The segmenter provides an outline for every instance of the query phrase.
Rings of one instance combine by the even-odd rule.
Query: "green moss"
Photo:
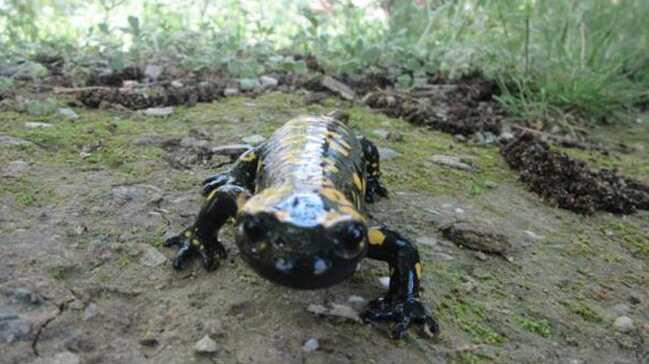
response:
[[[35,206],[44,206],[56,201],[56,197],[54,191],[48,186],[30,177],[19,177],[11,181],[11,183],[3,184],[0,187],[0,196],[11,195],[13,196],[18,204],[24,207]]]
[[[630,249],[634,255],[641,256],[649,259],[649,236],[642,229],[629,223],[615,222],[609,225],[609,228],[615,235],[622,244]]]
[[[452,363],[463,364],[473,364],[492,363],[495,361],[488,356],[477,353],[469,352],[462,352],[457,355],[457,357],[451,360]]]
[[[48,275],[53,279],[63,281],[67,280],[70,277],[74,270],[73,266],[62,265],[64,266],[58,266],[50,267],[48,270]]]
[[[502,335],[494,330],[487,322],[487,314],[486,310],[482,304],[471,299],[465,298],[461,299],[452,295],[445,295],[438,306],[438,313],[440,317],[451,322],[469,335],[474,343],[499,344],[504,342],[507,339]]]
[[[538,320],[534,320],[530,318],[521,316],[514,316],[514,320],[523,328],[528,331],[539,335],[543,337],[549,337],[551,334],[551,327],[548,321],[544,319]]]
[[[583,319],[587,321],[595,323],[599,323],[603,321],[602,317],[590,307],[585,303],[581,301],[560,301],[560,303],[566,307],[569,311],[579,316]]]

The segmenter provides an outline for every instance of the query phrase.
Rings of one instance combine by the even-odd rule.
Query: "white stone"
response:
[[[379,282],[383,288],[384,288],[388,289],[390,286],[390,277],[386,276],[379,278]]]
[[[139,261],[142,265],[150,267],[155,267],[159,266],[163,264],[167,261],[167,257],[155,248],[151,246],[146,248],[144,253],[141,257]]]
[[[147,116],[160,117],[164,117],[169,115],[173,113],[175,108],[171,107],[161,107],[159,108],[149,108],[144,110],[144,114]]]
[[[269,89],[274,88],[278,86],[279,82],[276,78],[269,76],[260,76],[260,81],[262,88],[267,89]]]
[[[97,305],[93,303],[89,303],[84,310],[83,317],[83,321],[87,321],[91,319],[97,315],[98,311]]]
[[[438,243],[436,239],[432,237],[425,236],[421,236],[421,237],[416,238],[416,243],[419,245],[434,247],[438,245]]]
[[[471,172],[478,170],[475,167],[465,162],[459,157],[455,156],[441,155],[433,155],[428,159],[433,163],[455,169]]]
[[[236,96],[240,94],[240,92],[238,88],[226,88],[224,91],[224,96],[229,97]]]
[[[318,349],[319,348],[319,344],[318,340],[314,338],[311,338],[305,342],[302,349],[306,352],[312,352]]]
[[[69,108],[59,108],[58,111],[59,114],[69,119],[74,120],[78,119],[80,117],[79,116],[76,112]]]
[[[634,323],[632,319],[627,316],[619,316],[615,321],[613,327],[618,331],[624,333],[631,331],[634,327]]]
[[[26,122],[25,125],[25,127],[29,129],[44,128],[48,128],[54,126],[48,123],[36,122]]]
[[[205,335],[204,337],[195,344],[194,349],[197,353],[202,353],[206,354],[213,353],[217,352],[219,349],[217,343],[208,336],[210,335]]]

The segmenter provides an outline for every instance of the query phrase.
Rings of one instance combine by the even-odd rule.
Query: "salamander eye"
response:
[[[243,221],[242,226],[243,233],[247,236],[250,241],[255,242],[261,240],[266,236],[267,230],[264,226],[263,221],[259,217],[255,216],[251,216]]]
[[[363,247],[362,241],[363,242],[367,233],[365,225],[355,222],[350,223],[343,227],[339,240],[342,244],[342,251],[338,253],[347,258],[354,258],[362,251]]]

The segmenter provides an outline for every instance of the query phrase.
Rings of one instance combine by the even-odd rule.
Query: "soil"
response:
[[[176,83],[169,82],[153,85],[143,85],[137,84],[131,87],[109,88],[89,88],[80,92],[78,98],[86,106],[95,108],[99,107],[103,104],[114,105],[119,105],[132,110],[136,110],[159,106],[192,105],[198,102],[209,102],[223,96],[223,91],[226,87],[220,82],[203,82],[197,83],[192,81],[183,83],[179,81]]]
[[[591,214],[597,211],[607,211],[620,214],[628,214],[633,213],[640,209],[649,210],[649,187],[636,180],[620,176],[613,170],[607,169],[593,170],[583,161],[573,159],[563,153],[551,149],[549,145],[531,134],[525,133],[518,136],[514,141],[502,148],[502,154],[509,166],[520,171],[520,178],[531,190],[560,207],[583,214]]]
[[[496,135],[500,134],[505,113],[501,106],[492,98],[496,89],[494,84],[478,76],[451,82],[441,79],[434,79],[428,86],[408,91],[399,91],[391,89],[384,89],[367,93],[363,100],[368,106],[380,110],[389,116],[402,118],[416,125],[421,125],[455,135],[469,136],[479,132],[490,132]]]
[[[180,106],[165,118],[73,106],[80,118],[70,121],[57,114],[37,115],[14,111],[0,112],[0,157],[0,234],[2,243],[0,273],[0,363],[40,363],[52,360],[87,363],[111,362],[160,363],[359,363],[645,363],[649,357],[649,260],[649,211],[622,217],[603,212],[587,217],[547,205],[525,188],[500,157],[498,149],[458,143],[452,136],[373,112],[348,102],[329,97],[316,104],[308,104],[302,95],[271,92],[253,99],[246,97],[222,98],[190,107]],[[309,306],[345,305],[357,310],[384,291],[379,279],[388,275],[386,265],[366,259],[352,279],[327,290],[297,291],[273,285],[254,274],[241,259],[234,244],[231,224],[221,234],[230,256],[216,272],[205,272],[198,263],[176,273],[168,261],[177,252],[160,246],[165,236],[191,223],[201,204],[200,182],[216,170],[204,153],[214,147],[241,143],[242,138],[255,134],[266,136],[294,115],[326,113],[336,109],[349,113],[351,127],[393,151],[393,158],[382,162],[383,180],[391,194],[370,207],[371,220],[395,228],[418,243],[424,267],[422,297],[440,321],[442,335],[433,341],[415,329],[401,343],[388,339],[389,325],[370,325],[310,313]],[[466,249],[447,240],[439,229],[454,222],[481,220],[496,228],[509,242],[506,259]],[[596,156],[595,163],[617,168],[645,184],[649,181],[647,138],[637,138],[635,154]],[[430,155],[452,155],[471,161],[477,168],[473,173],[430,163]],[[193,347],[207,335],[216,343],[204,346],[213,353],[197,354]],[[613,327],[620,316],[631,318],[633,328],[625,331]],[[636,125],[632,135],[647,135],[649,123]],[[49,95],[62,107],[72,101],[66,95]],[[381,138],[377,130],[403,135],[398,139]],[[26,128],[25,122],[47,123],[50,127]],[[305,343],[317,339],[317,350],[304,350]],[[188,159],[180,169],[168,161]],[[611,128],[602,137],[615,139]]]

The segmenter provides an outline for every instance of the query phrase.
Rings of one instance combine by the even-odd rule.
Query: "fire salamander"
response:
[[[342,122],[332,117],[300,117],[290,120],[261,145],[242,154],[229,171],[212,176],[203,182],[203,192],[206,199],[193,225],[165,242],[165,246],[179,246],[173,266],[181,270],[190,256],[199,257],[206,269],[214,268],[226,255],[224,247],[217,239],[218,231],[231,216],[235,218],[236,242],[244,261],[261,276],[275,283],[298,289],[315,289],[331,286],[351,276],[355,271],[360,260],[366,257],[388,262],[391,274],[389,289],[386,294],[370,302],[362,317],[366,321],[391,321],[396,322],[392,334],[395,339],[403,338],[412,324],[422,324],[428,333],[438,333],[438,325],[429,311],[419,300],[422,266],[417,249],[409,239],[385,226],[369,227],[365,214],[365,202],[372,202],[379,196],[386,196],[387,192],[380,182],[379,154],[375,145],[364,137],[359,138]]]

